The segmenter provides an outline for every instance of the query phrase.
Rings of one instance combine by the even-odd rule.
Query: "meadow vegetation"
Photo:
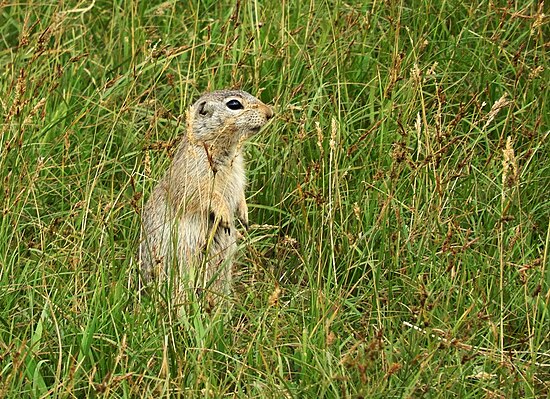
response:
[[[0,2],[0,397],[69,398],[237,397],[242,398],[390,398],[397,397],[532,398],[550,396],[550,159],[549,60],[550,34],[547,5],[540,1],[361,1],[321,0],[272,2],[246,1],[8,1]],[[198,300],[184,304],[184,312],[158,291],[139,292],[135,254],[139,239],[140,211],[156,181],[162,176],[184,127],[185,109],[205,90],[241,87],[275,107],[277,117],[247,145],[251,228],[241,241],[233,295],[212,310]]]

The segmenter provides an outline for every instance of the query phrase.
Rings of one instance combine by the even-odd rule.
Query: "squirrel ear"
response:
[[[205,107],[206,105],[206,101],[202,101],[197,105],[198,113],[203,116],[205,116],[209,113],[208,112]]]

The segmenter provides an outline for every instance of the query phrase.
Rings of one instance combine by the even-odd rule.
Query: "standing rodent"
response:
[[[235,224],[235,215],[244,226],[248,227],[248,209],[245,198],[246,179],[242,151],[243,142],[262,128],[273,115],[272,109],[250,94],[239,90],[221,90],[203,94],[187,112],[186,135],[179,144],[170,168],[154,189],[142,212],[142,228],[139,252],[142,276],[145,282],[153,280],[170,282],[174,293],[181,295],[186,287],[198,291],[206,290],[215,293],[228,294],[231,284],[232,258],[237,246],[236,241],[238,234]]]

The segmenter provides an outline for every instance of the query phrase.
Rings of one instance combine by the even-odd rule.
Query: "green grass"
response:
[[[0,397],[67,398],[102,397],[377,398],[410,397],[489,398],[548,397],[550,393],[550,197],[549,22],[543,2],[375,1],[259,2],[255,1],[97,2],[3,2],[0,14]],[[180,134],[185,110],[202,91],[237,86],[258,95],[277,110],[277,118],[247,146],[250,218],[253,225],[241,245],[234,295],[220,308],[208,311],[195,302],[187,305],[181,316],[161,294],[139,295],[135,254],[139,235],[141,207],[168,164],[174,139]]]

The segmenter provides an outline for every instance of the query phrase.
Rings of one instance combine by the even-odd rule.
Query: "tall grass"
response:
[[[0,211],[0,397],[273,397],[382,397],[548,397],[550,387],[550,269],[548,265],[550,199],[548,11],[543,2],[374,1],[240,2],[195,1],[105,2],[5,2],[0,5]],[[236,86],[257,95],[276,108],[277,118],[247,146],[250,218],[254,224],[242,241],[233,296],[213,310],[191,302],[180,316],[162,294],[140,295],[136,259],[141,207],[168,164],[183,123],[183,112],[202,91]]]

